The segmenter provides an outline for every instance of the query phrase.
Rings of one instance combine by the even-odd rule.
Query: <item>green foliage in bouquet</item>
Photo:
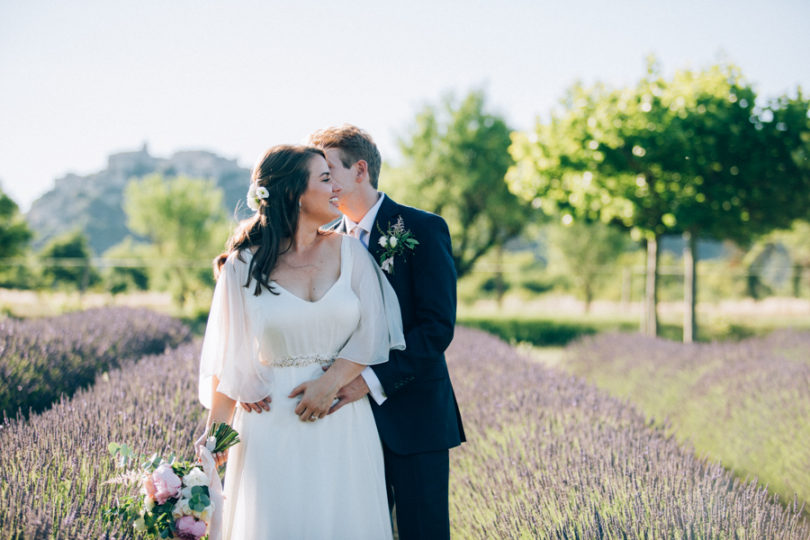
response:
[[[181,533],[184,537],[202,538],[207,532],[207,527],[214,510],[209,489],[209,480],[198,461],[179,461],[173,452],[166,460],[156,452],[148,457],[137,455],[127,444],[109,443],[108,448],[118,467],[126,468],[141,460],[139,468],[134,468],[106,482],[116,484],[141,485],[141,493],[127,495],[116,499],[115,505],[104,509],[103,516],[109,523],[121,520],[132,525],[136,531],[152,538],[171,538]],[[212,424],[205,446],[212,454],[223,452],[240,441],[238,433],[226,423]]]

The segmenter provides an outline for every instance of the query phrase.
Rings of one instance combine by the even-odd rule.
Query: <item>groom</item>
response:
[[[311,143],[325,151],[340,211],[345,215],[336,230],[359,238],[378,262],[385,251],[379,240],[398,222],[419,242],[412,249],[406,248],[383,267],[399,299],[407,349],[390,353],[389,362],[370,367],[338,393],[339,400],[329,413],[370,393],[374,415],[383,446],[389,506],[396,508],[398,536],[401,540],[449,538],[448,490],[449,470],[448,450],[466,439],[444,356],[453,336],[456,310],[456,277],[448,228],[440,216],[398,204],[377,189],[382,157],[370,135],[353,125],[318,130],[310,138]]]

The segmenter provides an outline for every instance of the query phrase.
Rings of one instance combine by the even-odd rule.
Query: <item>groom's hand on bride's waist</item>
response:
[[[271,396],[266,396],[264,399],[257,402],[249,403],[239,402],[239,404],[245,411],[250,412],[254,412],[261,413],[263,409],[265,411],[270,411],[270,404],[272,400]]]
[[[360,399],[369,393],[369,388],[365,380],[362,376],[359,375],[345,386],[340,389],[336,395],[337,399],[335,403],[329,410],[328,414],[332,414],[343,406],[358,400]]]

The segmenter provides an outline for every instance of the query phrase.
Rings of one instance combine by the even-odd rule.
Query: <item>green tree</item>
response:
[[[508,151],[510,143],[510,129],[501,117],[487,111],[485,94],[481,91],[473,91],[458,102],[452,96],[444,98],[439,105],[427,105],[417,116],[407,136],[399,141],[405,165],[391,174],[392,182],[385,188],[403,202],[442,215],[448,224],[453,242],[453,256],[459,277],[468,273],[479,258],[492,248],[500,246],[521,232],[528,219],[530,209],[508,190],[504,177],[512,161]]]
[[[131,237],[127,237],[123,241],[108,249],[103,255],[107,268],[104,274],[107,289],[113,294],[117,294],[132,290],[147,290],[149,286],[149,273],[148,269],[151,246],[137,243]]]
[[[597,288],[612,274],[613,266],[621,254],[630,244],[628,234],[600,222],[588,223],[580,221],[567,224],[556,224],[551,227],[550,236],[552,253],[557,255],[564,275],[574,286],[585,303],[585,311],[589,312]]]
[[[0,189],[0,261],[20,256],[24,254],[33,235],[20,212],[17,204]],[[18,281],[14,278],[13,268],[9,268],[4,265],[0,267],[0,277],[4,284],[13,285]]]
[[[646,243],[647,259],[644,330],[650,334],[657,334],[658,244],[663,233],[686,235],[684,340],[691,341],[694,331],[695,252],[698,235],[743,242],[785,222],[789,223],[808,201],[807,148],[809,137],[806,102],[800,94],[794,99],[783,97],[758,108],[756,93],[732,65],[719,65],[700,72],[680,71],[666,81],[653,61],[649,61],[647,74],[635,87],[616,90],[598,84],[590,88],[574,85],[548,123],[539,122],[533,134],[515,134],[511,152],[517,163],[508,176],[512,189],[547,210],[573,219],[611,223],[627,228]]]
[[[79,229],[56,237],[46,244],[39,254],[43,267],[42,275],[44,285],[53,288],[75,288],[82,292],[98,281],[99,277],[91,262],[92,254],[87,237]]]
[[[170,292],[175,302],[180,306],[187,306],[193,295],[211,283],[211,260],[222,250],[230,228],[223,209],[222,192],[212,181],[181,176],[168,179],[156,173],[139,180],[132,180],[126,187],[124,206],[130,230],[146,239],[150,245],[146,252],[151,267],[150,278],[156,286]]]

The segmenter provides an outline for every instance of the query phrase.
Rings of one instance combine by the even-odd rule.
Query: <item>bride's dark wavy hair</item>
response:
[[[248,287],[252,278],[256,281],[253,294],[258,296],[263,286],[273,294],[279,294],[270,284],[269,276],[276,265],[280,255],[290,248],[289,244],[282,249],[282,241],[294,238],[297,230],[300,207],[299,201],[307,188],[310,173],[308,165],[314,156],[325,157],[323,151],[313,147],[294,145],[278,145],[267,150],[251,172],[251,183],[265,187],[270,194],[267,198],[259,201],[259,208],[252,217],[241,221],[227,243],[225,251],[214,259],[214,274],[217,278],[229,254],[246,249],[257,248],[249,264],[248,277],[244,286]],[[243,260],[239,252],[238,257]]]

